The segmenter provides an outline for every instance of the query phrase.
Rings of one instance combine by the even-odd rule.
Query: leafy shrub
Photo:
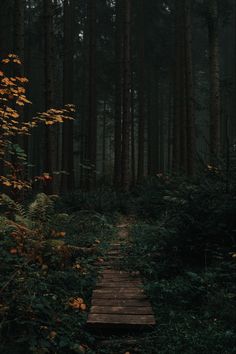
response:
[[[88,348],[93,345],[94,338],[86,331],[87,308],[89,304],[97,273],[94,263],[102,256],[108,239],[112,236],[113,230],[107,218],[97,213],[87,212],[81,212],[69,215],[65,213],[56,213],[56,205],[59,201],[40,193],[28,206],[19,205],[6,196],[1,198],[2,215],[0,219],[0,260],[1,268],[0,291],[0,353],[67,353],[94,352]],[[86,248],[90,252],[83,253]]]

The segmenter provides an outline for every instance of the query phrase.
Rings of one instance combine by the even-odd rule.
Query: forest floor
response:
[[[112,191],[103,190],[94,194],[74,194],[67,197],[54,199],[41,194],[28,203],[21,205],[11,200],[6,196],[1,196],[0,233],[0,354],[60,354],[64,353],[113,354],[137,353],[148,354],[197,354],[201,353],[224,354],[236,353],[236,335],[235,331],[236,313],[236,254],[234,237],[236,228],[235,221],[236,200],[233,194],[226,194],[219,184],[197,184],[156,181],[127,195],[120,195]],[[117,233],[120,240],[125,239],[120,248],[122,259],[119,265],[122,272],[139,275],[143,282],[143,288],[152,306],[157,324],[149,331],[138,331],[128,330],[124,333],[110,333],[106,330],[96,334],[87,324],[93,293],[101,270],[108,261],[110,244],[117,243]]]

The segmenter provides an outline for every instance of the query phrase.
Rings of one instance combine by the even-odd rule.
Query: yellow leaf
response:
[[[75,263],[77,264],[73,265],[73,269],[79,269],[77,270],[81,269],[81,267],[79,263]]]
[[[13,62],[19,65],[21,65],[22,64],[20,60],[18,59],[13,59]]]
[[[49,335],[50,340],[51,339],[53,339],[57,336],[57,332],[53,331],[51,331]]]
[[[60,232],[59,235],[61,237],[65,237],[66,233],[67,232]]]
[[[81,310],[84,311],[85,311],[87,307],[86,304],[82,303],[80,306]]]
[[[24,106],[24,103],[22,101],[18,100],[17,99],[16,104],[20,106]]]
[[[84,303],[84,300],[81,298],[77,298],[73,299],[73,298],[69,300],[69,306],[75,309],[80,309],[82,304]]]
[[[9,181],[5,181],[3,182],[2,183],[2,184],[8,187],[12,186],[12,183]]]

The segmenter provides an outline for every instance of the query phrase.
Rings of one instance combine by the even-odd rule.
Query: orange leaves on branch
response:
[[[6,58],[1,61],[3,63],[1,64],[6,64],[13,63],[18,65],[22,65],[22,63],[20,59],[17,55],[13,54],[9,54],[7,58]]]
[[[22,108],[26,105],[31,104],[30,100],[27,98],[25,86],[28,82],[28,78],[18,75],[12,75],[13,69],[7,70],[8,66],[17,65],[21,66],[21,60],[16,54],[9,54],[6,58],[0,60],[0,64],[4,64],[4,69],[0,70],[0,129],[1,133],[0,150],[0,158],[5,162],[3,163],[10,161],[9,157],[6,152],[8,151],[12,143],[12,137],[19,136],[26,136],[30,135],[31,130],[41,124],[51,126],[55,124],[62,123],[67,120],[73,120],[73,114],[76,108],[72,105],[67,105],[61,109],[56,109],[52,108],[45,112],[39,114],[28,122],[24,122],[20,117],[21,113],[23,112]],[[15,173],[15,177],[9,176],[0,176],[0,183],[7,187],[22,190],[20,189],[30,188],[30,184],[21,180],[22,172],[18,173]],[[51,182],[53,177],[46,173],[42,175],[44,176],[37,178],[45,183]],[[24,161],[28,160],[25,154]],[[21,158],[21,165],[23,165],[23,161]],[[19,155],[23,155],[24,151]],[[13,155],[15,153],[9,153]]]
[[[72,298],[70,299],[68,304],[70,304],[68,305],[74,309],[80,309],[81,311],[85,311],[87,308],[86,304],[85,304],[83,299],[79,297],[77,298]]]
[[[56,238],[61,237],[65,237],[66,233],[67,232],[61,231],[52,230],[51,235],[51,236]]]
[[[3,176],[0,176],[0,183],[6,187],[11,187],[18,190],[26,189],[30,189],[31,187],[29,183],[16,178],[16,176],[11,176],[7,177]]]
[[[6,64],[10,63],[10,59],[4,59],[0,62],[2,62],[2,64]]]
[[[67,105],[62,109],[58,109],[52,108],[43,113],[39,113],[33,120],[39,123],[43,123],[48,126],[54,125],[55,124],[62,123],[67,120],[74,120],[74,118],[72,116],[75,111],[75,109],[74,105]]]

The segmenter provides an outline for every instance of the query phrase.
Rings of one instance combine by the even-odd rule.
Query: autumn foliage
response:
[[[30,135],[32,129],[37,128],[41,123],[47,126],[51,126],[58,123],[62,123],[67,120],[73,120],[72,115],[75,110],[73,105],[66,105],[64,108],[60,109],[51,108],[45,112],[39,113],[29,121],[25,122],[22,117],[24,106],[31,104],[30,100],[26,97],[26,85],[28,81],[27,77],[11,74],[17,72],[21,64],[20,58],[13,54],[9,54],[7,58],[3,59],[1,62],[2,69],[0,71],[0,148],[0,159],[1,159],[6,172],[0,176],[0,183],[7,187],[11,187],[18,190],[30,188],[31,183],[23,178],[22,167],[25,164],[27,157],[22,148],[17,144],[13,143],[16,137]]]

